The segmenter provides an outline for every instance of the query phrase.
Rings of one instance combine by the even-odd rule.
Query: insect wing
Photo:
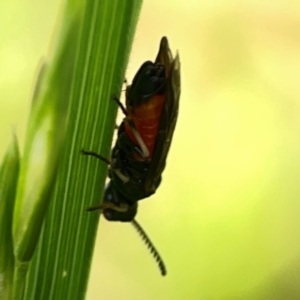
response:
[[[155,63],[158,63],[164,66],[167,75],[170,74],[170,71],[173,60],[174,62],[173,58],[169,45],[168,41],[166,37],[164,37],[161,39],[159,51],[155,60]]]
[[[145,189],[148,191],[152,191],[156,189],[161,179],[160,178],[165,166],[168,153],[171,143],[177,119],[179,106],[180,88],[180,63],[178,53],[173,61],[172,59],[172,55],[169,49],[167,39],[163,38],[160,46],[160,50],[156,59],[156,62],[160,62],[165,63],[167,80],[166,93],[166,101],[161,115],[158,134],[157,135],[155,146],[149,169],[145,183]]]

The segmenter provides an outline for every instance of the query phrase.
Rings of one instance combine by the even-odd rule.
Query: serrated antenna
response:
[[[167,272],[166,271],[166,267],[163,261],[163,260],[156,249],[148,236],[139,223],[134,219],[131,222],[134,227],[141,237],[149,249],[152,255],[156,261],[161,272],[162,276],[165,276]]]

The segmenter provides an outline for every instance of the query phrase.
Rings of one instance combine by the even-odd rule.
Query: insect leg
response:
[[[150,156],[150,152],[148,148],[144,142],[140,134],[136,128],[135,127],[134,123],[130,120],[127,119],[126,121],[128,124],[139,145],[141,149],[140,155],[141,153],[142,157],[146,158]]]
[[[128,113],[126,109],[122,103],[117,97],[113,97],[113,99],[117,104],[124,114],[126,117],[128,114]]]
[[[97,158],[98,159],[99,159],[109,165],[111,165],[111,162],[109,160],[95,152],[91,151],[87,151],[83,149],[81,151],[82,156],[83,155],[92,156]]]
[[[111,209],[120,212],[126,212],[128,209],[128,205],[124,203],[120,203],[120,206],[117,205],[111,202],[106,201],[102,203],[102,204],[94,206],[87,208],[87,211],[92,211],[100,209],[102,210],[105,209]]]
[[[133,123],[129,118],[125,118],[126,121],[129,125],[141,149],[141,153],[140,153],[142,157],[146,158],[150,156],[150,152],[139,133],[136,129]],[[128,117],[128,113],[126,109],[120,100],[116,97],[114,97],[113,100],[116,101],[117,104],[120,108],[126,117],[127,115]],[[125,80],[124,81],[127,85],[127,81]]]
[[[87,151],[83,149],[81,151],[82,156],[83,155],[91,156],[95,157],[100,160],[104,162],[108,165],[109,165],[111,170],[115,172],[118,177],[125,183],[129,181],[129,177],[123,174],[120,169],[115,168],[112,163],[112,162],[107,159],[104,157],[95,152],[91,151]]]

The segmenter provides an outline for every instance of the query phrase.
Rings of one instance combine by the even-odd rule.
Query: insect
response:
[[[102,204],[91,207],[87,211],[101,209],[107,220],[112,221],[131,222],[149,248],[157,262],[162,275],[166,275],[166,267],[158,252],[138,222],[134,219],[138,209],[138,201],[153,195],[160,184],[162,176],[177,120],[180,94],[180,65],[178,53],[174,60],[170,50],[167,38],[163,37],[160,43],[159,51],[154,62],[148,61],[142,64],[135,76],[131,85],[126,87],[126,108],[118,99],[113,98],[126,116],[118,128],[117,140],[112,152],[110,160],[92,151],[81,150],[82,155],[94,156],[109,165],[108,175],[110,180],[106,187]]]

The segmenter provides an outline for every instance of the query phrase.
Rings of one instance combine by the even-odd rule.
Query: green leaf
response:
[[[26,278],[31,259],[38,243],[42,227],[52,196],[65,144],[68,121],[68,114],[73,71],[75,63],[75,54],[73,50],[77,44],[79,14],[76,10],[66,20],[62,27],[55,51],[47,64],[44,62],[40,70],[33,97],[31,110],[26,135],[24,154],[21,163],[13,220],[13,243],[15,259],[15,264],[13,288],[13,299],[23,299],[26,283]]]
[[[117,105],[111,98],[120,95],[137,20],[141,5],[141,0],[128,0],[68,1],[63,17],[60,34],[52,60],[48,61],[35,91],[27,135],[18,194],[18,204],[15,211],[14,229],[19,271],[20,276],[24,279],[24,263],[30,260],[33,253],[26,284],[25,299],[84,299],[100,213],[86,213],[85,208],[101,202],[103,188],[108,168],[105,164],[80,155],[81,148],[95,151],[109,158],[111,143],[116,119]],[[37,132],[44,131],[53,133],[42,139],[45,146],[38,150],[35,143]],[[43,158],[43,163],[36,163],[38,152]],[[45,118],[51,120],[49,127],[44,128]],[[39,235],[38,248],[34,247]],[[57,164],[60,168],[56,174]],[[66,134],[63,132],[66,123]]]
[[[14,243],[14,253],[19,262],[26,262],[30,261],[36,246],[47,209],[51,199],[57,173],[65,143],[66,130],[68,122],[68,110],[70,99],[70,91],[72,79],[73,67],[74,69],[75,56],[72,48],[76,45],[76,35],[78,24],[76,13],[74,19],[63,28],[61,36],[61,43],[58,44],[56,53],[53,58],[49,60],[48,66],[44,63],[41,68],[35,91],[26,135],[24,155],[22,159],[16,202],[14,213],[13,231]]]
[[[12,298],[12,287],[14,268],[14,261],[12,237],[12,224],[13,210],[15,199],[16,188],[19,171],[19,152],[16,138],[14,138],[6,153],[6,154],[0,167],[0,241],[1,248],[0,253],[0,299],[4,300],[8,300]]]

